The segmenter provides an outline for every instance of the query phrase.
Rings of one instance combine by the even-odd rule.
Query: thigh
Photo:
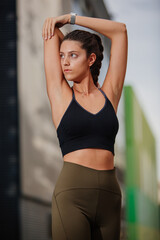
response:
[[[52,202],[52,236],[53,240],[89,240],[91,239],[91,235],[90,224],[87,218],[83,212],[80,207],[75,206],[73,199],[71,197],[72,195],[70,191],[66,191],[59,194],[55,197],[54,193],[53,195]]]
[[[115,192],[105,191],[100,191],[99,196],[99,201],[97,211],[96,221],[96,225],[94,229],[93,230],[93,240],[108,240],[106,239],[119,240],[120,238],[121,216],[121,194],[113,193]]]
[[[92,233],[92,240],[120,240],[120,234],[119,229],[117,232],[116,229],[113,229],[108,226],[109,227],[105,226],[102,226],[104,227],[100,227],[94,228],[94,229]]]

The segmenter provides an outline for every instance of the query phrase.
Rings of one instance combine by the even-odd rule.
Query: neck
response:
[[[97,88],[93,82],[92,84],[90,80],[87,84],[85,83],[86,84],[80,83],[74,83],[73,85],[73,89],[79,92],[80,93],[86,94],[87,95],[94,90],[97,89]]]

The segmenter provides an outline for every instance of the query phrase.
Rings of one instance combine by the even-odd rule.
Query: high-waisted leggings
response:
[[[74,163],[64,161],[62,169],[57,181],[52,197],[52,239],[55,240],[120,240],[121,214],[121,200],[122,196],[120,187],[116,175],[116,167],[109,170],[97,170]]]

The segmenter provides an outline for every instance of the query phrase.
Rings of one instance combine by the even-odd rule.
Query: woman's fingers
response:
[[[43,31],[42,35],[44,40],[47,39],[48,35],[47,33],[48,19],[46,19],[43,26]]]
[[[48,36],[49,40],[53,35],[54,31],[54,23],[53,18],[50,18],[48,24]]]
[[[62,15],[64,16],[60,16],[56,18],[54,17],[50,17],[46,19],[44,23],[42,32],[42,36],[44,40],[51,39],[51,38],[54,34],[55,26],[59,28],[63,26],[68,23],[68,15]]]
[[[47,18],[44,23],[42,31],[42,36],[44,40],[50,39],[53,35],[54,33],[54,29],[55,25],[54,20],[53,18]]]
[[[55,23],[53,19],[51,19],[50,30],[50,36],[52,37],[54,34]]]
[[[48,28],[47,31],[49,40],[51,36],[50,30],[51,26],[51,19],[49,19],[48,22]]]
[[[50,27],[50,38],[52,38],[53,34],[52,35],[53,27],[53,22],[51,20]]]

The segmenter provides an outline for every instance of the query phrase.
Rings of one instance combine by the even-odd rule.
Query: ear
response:
[[[88,59],[89,61],[89,66],[91,67],[94,63],[96,60],[96,54],[95,53],[91,53]]]

